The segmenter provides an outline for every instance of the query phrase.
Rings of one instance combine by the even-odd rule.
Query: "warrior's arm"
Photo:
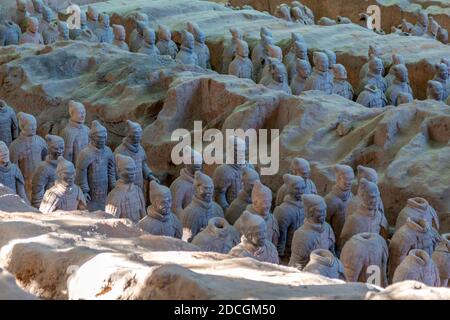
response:
[[[226,192],[230,185],[229,181],[222,176],[224,175],[218,174],[214,174],[213,178],[215,190],[214,188],[214,200],[224,209],[228,208],[229,204],[226,198]]]
[[[17,194],[26,202],[24,203],[30,204],[25,190],[25,185],[23,176],[21,172],[17,170],[16,175],[16,186]]]
[[[84,194],[88,194],[90,190],[88,182],[88,170],[89,162],[85,160],[86,156],[85,154],[81,154],[81,156],[77,158],[76,165],[76,183],[80,188]]]
[[[111,191],[114,187],[116,183],[116,169],[115,164],[114,157],[111,152],[111,154],[108,161],[108,190]]]
[[[48,177],[42,173],[42,167],[38,167],[35,171],[32,178],[32,197],[31,202],[34,207],[39,208],[41,202],[44,196],[45,190],[45,186],[47,185],[48,181]]]
[[[274,216],[278,224],[279,230],[279,235],[277,247],[278,253],[280,257],[284,256],[287,239],[288,228],[290,224],[290,220],[288,215],[283,214],[282,210],[280,207],[276,207],[274,211]]]
[[[19,133],[18,121],[15,113],[13,111],[11,114],[11,131],[13,140],[14,140],[18,137]]]

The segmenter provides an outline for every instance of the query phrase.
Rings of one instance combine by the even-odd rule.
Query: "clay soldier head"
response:
[[[74,166],[72,162],[65,160],[61,155],[59,158],[58,156],[58,161],[56,169],[56,174],[58,178],[58,181],[64,185],[64,186],[69,188],[74,185],[75,177],[75,170]]]
[[[49,157],[53,160],[57,160],[60,156],[63,156],[64,152],[64,141],[61,137],[54,135],[46,135],[45,138],[46,141],[48,146],[48,153]]]
[[[287,187],[287,192],[290,197],[294,200],[296,201],[300,201],[302,200],[302,196],[305,192],[306,186],[306,184],[303,178],[297,175],[285,174],[283,176],[283,180],[285,184]]]
[[[43,20],[49,23],[55,19],[53,10],[49,7],[48,6],[44,6],[43,11]]]
[[[405,64],[405,60],[403,56],[399,54],[394,54],[392,55],[393,65],[404,64]]]
[[[278,14],[280,18],[285,20],[287,21],[291,21],[290,7],[286,4],[281,4],[278,8]]]
[[[115,38],[115,40],[120,41],[125,41],[126,36],[126,32],[124,27],[121,25],[114,24],[113,27],[114,34]]]
[[[189,32],[185,31],[183,34],[182,47],[183,47],[189,50],[193,50],[195,45],[195,40],[193,35]]]
[[[336,55],[334,51],[330,50],[326,50],[324,51],[328,58],[329,68],[332,68],[332,65],[335,64],[336,64]]]
[[[260,181],[260,179],[258,173],[254,170],[250,168],[245,167],[243,170],[242,180],[243,186],[243,190],[249,195],[251,195],[253,188],[254,184],[258,181]]]
[[[190,161],[187,163],[185,165],[186,170],[194,176],[195,172],[203,170],[202,169],[202,164],[203,162],[202,155],[197,151],[188,146],[186,146],[183,151],[183,155],[184,153],[190,157]]]
[[[80,13],[80,25],[82,28],[86,26],[87,24],[87,15],[85,11],[81,10]]]
[[[86,115],[86,111],[84,106],[82,103],[72,100],[70,100],[68,104],[70,119],[74,122],[78,124],[84,124]]]
[[[299,22],[303,20],[303,14],[302,10],[298,7],[297,8],[296,6],[291,8],[291,12],[292,20],[295,22]]]
[[[320,71],[324,72],[329,70],[329,61],[328,57],[324,52],[320,52],[316,51],[313,55],[314,68],[315,68]]]
[[[378,75],[382,75],[384,70],[384,68],[382,60],[376,57],[372,57],[369,62],[369,71],[371,74]]]
[[[273,34],[271,30],[268,28],[263,26],[263,27],[260,28],[260,36],[262,40],[263,36],[270,37],[268,38],[273,38]]]
[[[302,200],[306,219],[311,223],[316,224],[324,224],[326,217],[326,212],[327,208],[325,200],[320,196],[312,194],[306,194],[302,196]]]
[[[19,124],[20,132],[21,135],[29,137],[32,136],[36,135],[37,125],[35,117],[29,114],[23,112],[19,112],[17,115]]]
[[[0,140],[0,167],[6,167],[10,162],[9,150],[7,146],[4,142]]]
[[[43,12],[44,2],[43,4],[42,0],[32,0],[34,11],[37,13],[41,13]]]
[[[125,156],[121,154],[116,154],[115,157],[119,178],[126,184],[130,184],[134,183],[136,175],[136,166],[134,161],[131,157]]]
[[[196,171],[194,177],[195,196],[201,200],[205,202],[211,202],[214,192],[214,187],[212,179],[208,176],[199,171]]]
[[[338,80],[347,80],[348,76],[347,77],[347,72],[345,68],[342,64],[333,64],[332,67],[334,78]]]
[[[309,179],[310,175],[310,165],[308,161],[302,158],[294,158],[291,163],[290,169],[293,174],[301,177],[304,179]]]
[[[260,247],[264,246],[267,236],[265,221],[259,216],[251,213],[247,211],[244,211],[241,217],[243,222],[243,229],[242,231],[245,239],[255,246]]]
[[[99,18],[99,14],[96,8],[91,6],[88,6],[87,12],[87,16],[90,20],[95,21],[97,21]]]
[[[440,26],[437,21],[436,21],[433,19],[431,17],[428,26],[428,35],[433,38],[437,38],[436,37],[438,33],[438,29],[439,31]]]
[[[376,184],[378,183],[378,176],[376,170],[372,169],[374,168],[367,167],[360,165],[358,165],[357,168],[357,177],[359,182],[362,178],[366,178],[365,179]]]
[[[417,17],[417,19],[418,23],[426,29],[428,25],[428,16],[426,12],[421,10],[418,14]]]
[[[362,178],[359,183],[358,188],[358,194],[360,195],[362,202],[362,204],[366,209],[371,210],[375,210],[378,206],[378,201],[380,196],[378,188],[376,184],[369,181],[364,178]]]
[[[279,61],[273,61],[273,59],[270,63],[270,69],[272,78],[275,82],[282,83],[287,82],[286,76],[287,76],[284,69],[281,67],[283,66],[281,62]]]
[[[438,63],[440,64],[436,64],[435,68],[436,70],[435,74],[435,78],[443,81],[447,81],[449,77],[448,69],[447,65],[443,63]]]
[[[89,136],[92,144],[94,146],[98,149],[102,149],[106,146],[107,136],[107,132],[106,128],[101,125],[97,120],[92,121],[92,122]]]
[[[394,74],[397,81],[404,83],[404,82],[408,82],[408,71],[405,65],[401,64],[394,66]]]
[[[249,48],[247,42],[241,40],[237,40],[236,43],[236,55],[243,58],[247,58],[249,54]]]
[[[293,50],[295,54],[296,57],[303,60],[308,60],[307,51],[307,46],[304,42],[296,41],[293,45]]]
[[[238,40],[242,40],[243,38],[241,30],[237,28],[230,28],[229,31],[230,32],[232,36],[232,40],[233,42]]]
[[[152,206],[155,210],[162,215],[166,215],[170,214],[171,210],[172,198],[171,194],[170,189],[163,185],[158,184],[156,181],[150,181],[150,198]]]
[[[149,45],[154,45],[156,40],[156,38],[155,31],[152,29],[147,27],[145,28],[144,29],[144,34],[143,32],[144,37],[144,41]]]
[[[34,34],[38,32],[39,26],[39,22],[37,18],[33,17],[29,17],[28,20],[28,22],[27,31]]]
[[[310,76],[311,72],[311,67],[309,63],[306,60],[296,59],[295,69],[297,75],[305,79]]]
[[[69,28],[67,23],[66,22],[58,21],[58,30],[60,37],[60,39],[65,40],[69,40]]]
[[[100,27],[105,28],[109,28],[110,26],[110,16],[105,13],[103,13],[98,16],[98,19]]]
[[[264,185],[260,181],[256,181],[252,190],[251,196],[253,209],[262,216],[266,216],[270,213],[272,202],[272,193],[270,189]]]
[[[167,41],[171,40],[172,34],[171,36],[171,32],[169,28],[163,25],[159,25],[158,27],[158,31],[157,35],[158,37],[158,41]]]
[[[427,99],[441,101],[443,100],[444,90],[444,89],[441,82],[432,80],[429,80],[427,83]]]
[[[282,59],[282,52],[281,48],[277,46],[272,44],[269,44],[265,46],[269,57],[276,60],[281,61]]]
[[[291,35],[291,43],[300,42],[307,44],[306,43],[306,42],[304,38],[300,33],[296,32],[292,32]]]
[[[352,168],[346,165],[339,165],[339,164],[335,166],[336,182],[336,184],[340,190],[345,192],[351,190],[351,188],[353,181],[354,177],[354,173]]]
[[[16,7],[18,11],[25,12],[27,11],[27,2],[24,0],[16,0]]]
[[[142,139],[142,128],[139,123],[134,122],[129,120],[127,120],[127,133],[126,138],[129,143],[136,146],[139,145]]]

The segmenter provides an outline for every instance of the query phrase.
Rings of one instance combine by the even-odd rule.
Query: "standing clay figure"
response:
[[[66,41],[70,39],[69,34],[69,28],[67,23],[59,21],[58,24],[58,31],[59,35],[58,40],[61,41]]]
[[[135,184],[136,170],[135,161],[130,157],[119,154],[115,154],[115,161],[118,171],[119,179],[112,190],[107,196],[106,203],[105,212],[112,214],[115,218],[128,219],[137,224],[146,215],[144,196],[142,190]]]
[[[44,6],[43,11],[43,15],[41,20],[40,20],[38,32],[42,34],[49,28],[51,23],[55,21],[56,19],[55,15],[53,11],[50,7],[46,6]]]
[[[266,224],[267,230],[267,238],[276,246],[278,245],[279,237],[279,229],[277,221],[271,212],[272,197],[272,193],[270,189],[262,184],[260,181],[256,181],[252,190],[252,205],[247,206],[246,210],[251,213],[257,215],[261,216],[264,220]],[[234,225],[237,230],[242,234],[245,227],[244,225],[245,219],[242,219],[242,214],[241,217],[236,221]]]
[[[98,21],[98,25],[96,29],[94,29],[94,33],[95,33],[97,37],[99,42],[112,43],[114,38],[114,34],[112,29],[110,26],[110,20],[109,15],[108,15],[104,13],[99,15]]]
[[[195,172],[202,170],[202,155],[195,150],[188,146],[182,151],[191,155],[191,164],[185,164],[184,168],[180,170],[180,176],[175,179],[171,184],[170,189],[172,196],[172,210],[178,218],[181,218],[181,214],[183,209],[187,207],[191,202],[193,198],[195,192],[195,188],[194,183]]]
[[[289,51],[284,57],[283,63],[288,67],[291,63],[295,62],[296,58],[298,58],[308,60],[307,56],[303,58],[299,57],[296,56],[299,54],[303,55],[304,49],[305,47],[307,52],[308,48],[307,45],[302,35],[299,33],[292,32],[291,34],[290,47]],[[296,47],[296,42],[303,43],[303,48]],[[301,49],[298,51],[296,50]]]
[[[157,36],[158,40],[156,44],[156,45],[159,50],[161,55],[167,55],[171,56],[172,59],[175,59],[178,52],[178,48],[175,42],[171,39],[172,37],[171,31],[168,27],[161,25],[160,24],[158,29]]]
[[[222,253],[226,254],[235,246],[240,242],[240,238],[239,234],[235,228],[231,225],[223,218],[218,217],[214,217],[209,220],[207,227],[195,236],[191,244],[197,245],[203,251],[208,251]]]
[[[308,61],[304,60],[297,59],[295,65],[296,70],[290,86],[293,95],[300,95],[304,90],[305,84],[308,78],[311,74],[311,67]]]
[[[261,73],[261,77],[259,83],[265,85],[270,82],[271,78],[271,68],[273,64],[278,63],[280,67],[285,74],[287,80],[288,77],[287,70],[282,61],[282,49],[276,45],[270,44],[265,47],[267,55],[266,59],[263,62],[263,68]]]
[[[45,45],[51,44],[57,41],[58,41],[59,37],[58,22],[59,21],[55,20],[51,22],[42,33],[42,35],[44,42]]]
[[[52,187],[45,192],[44,197],[39,208],[40,211],[44,213],[51,213],[57,210],[69,211],[76,210],[86,210],[86,200],[80,188],[74,183],[75,177],[75,169],[72,163],[66,160],[62,157],[59,156],[56,171],[57,179]]]
[[[13,109],[7,105],[7,104],[4,100],[0,99],[0,140],[4,142],[8,147],[11,143],[11,142],[17,138],[19,133],[18,123],[16,115]]]
[[[316,249],[311,252],[310,256],[310,260],[307,265],[303,269],[303,271],[324,276],[329,278],[336,279],[345,280],[344,267],[341,261],[336,257],[329,250],[323,249]]]
[[[34,17],[30,17],[29,19],[28,17],[28,26],[25,33],[22,34],[20,38],[20,44],[29,43],[43,45],[44,43],[42,35],[38,32],[39,25],[39,21],[35,18]]]
[[[419,197],[415,197],[407,200],[406,205],[400,212],[397,217],[395,228],[397,230],[406,223],[407,218],[411,217],[419,219],[420,218],[425,219],[430,227],[434,228],[437,231],[440,227],[439,219],[437,214],[434,208],[428,203],[426,199]]]
[[[248,45],[245,41],[241,40],[237,40],[235,47],[235,56],[233,60],[229,65],[228,74],[233,75],[239,78],[253,79],[253,66],[252,62],[248,56],[249,54],[249,50]]]
[[[290,256],[292,239],[295,231],[303,224],[305,218],[304,207],[302,201],[302,195],[304,194],[306,187],[305,181],[299,176],[284,174],[283,177],[284,183],[287,187],[287,194],[284,198],[282,204],[276,207],[273,214],[279,226],[279,239],[277,249],[280,257]]]
[[[62,131],[60,135],[64,140],[65,145],[64,154],[64,158],[72,163],[76,163],[79,153],[88,145],[89,141],[89,128],[85,125],[84,125],[86,113],[85,107],[82,103],[71,100],[68,104],[70,119],[67,125]]]
[[[151,56],[155,56],[160,54],[159,50],[156,45],[155,43],[156,39],[155,31],[149,27],[145,27],[144,30],[143,34],[144,36],[144,40],[138,52],[139,53],[145,54]]]
[[[448,30],[442,27],[439,27],[436,37],[436,41],[437,40],[441,42],[446,45],[448,44]]]
[[[30,15],[27,10],[27,1],[25,0],[16,0],[16,12],[15,21],[14,21],[20,28],[22,32],[26,31],[28,25],[28,21],[27,21],[30,16]]]
[[[258,82],[261,78],[261,72],[266,60],[268,56],[266,49],[268,46],[274,44],[272,36],[272,32],[268,29],[263,26],[260,31],[260,36],[261,38],[260,43],[255,46],[252,51],[251,58],[253,65],[254,76],[254,80]]]
[[[47,146],[45,140],[36,134],[37,125],[36,120],[32,115],[21,112],[17,114],[20,131],[20,136],[11,143],[9,148],[10,152],[11,162],[17,165],[25,178],[25,189],[28,195],[31,195],[32,185],[32,176],[37,167],[45,158],[47,154]]]
[[[116,181],[116,173],[113,153],[110,148],[106,146],[107,134],[107,130],[97,120],[93,120],[91,126],[89,136],[90,140],[89,144],[82,150],[77,157],[76,166],[76,181],[85,195],[88,202],[88,207],[89,211],[104,210],[108,191],[114,188]]]
[[[42,0],[32,0],[33,8],[34,11],[32,16],[38,18],[36,19],[41,20],[42,18],[43,10],[44,8],[44,4]]]
[[[310,178],[310,171],[311,173],[310,165],[308,161],[302,158],[293,158],[290,165],[290,170],[292,174],[302,177],[306,184],[305,194],[317,194],[317,190],[315,184]],[[284,198],[287,194],[287,187],[284,183],[279,189],[277,193],[276,200],[276,205],[278,206],[283,202]]]
[[[391,280],[397,267],[405,258],[412,249],[418,249],[425,250],[430,255],[432,254],[435,245],[433,236],[434,236],[430,226],[424,218],[409,217],[406,221],[394,234],[389,244],[389,273]]]
[[[428,24],[428,16],[426,12],[422,11],[420,11],[417,15],[417,22],[414,27],[412,31],[412,35],[417,36],[422,36],[427,32]]]
[[[195,193],[191,203],[181,212],[181,220],[183,227],[183,235],[182,239],[185,241],[191,242],[196,235],[207,226],[209,220],[214,217],[222,217],[224,216],[222,208],[218,204],[213,201],[214,187],[212,179],[208,176],[199,171],[195,171],[194,181]]]
[[[289,60],[289,64],[287,64],[287,67],[289,79],[290,82],[296,76],[297,72],[297,59],[299,59],[303,61],[308,64],[311,69],[311,67],[308,59],[307,50],[308,49],[306,43],[297,41],[295,41],[291,49],[291,53],[293,53],[290,58],[285,60]]]
[[[52,187],[54,183],[57,178],[56,173],[56,169],[59,157],[63,155],[64,151],[64,141],[61,137],[53,135],[47,135],[45,137],[48,147],[48,154],[46,157],[45,161],[40,163],[36,169],[33,174],[32,181],[32,189],[31,204],[38,209],[44,196],[45,191]]]
[[[0,23],[0,46],[17,45],[19,44],[21,33],[20,27],[15,23],[12,21],[5,21],[2,23]]]
[[[98,41],[98,39],[94,32],[87,28],[83,30],[82,30],[78,37],[75,39],[78,41],[88,42],[93,43],[97,43]]]
[[[317,195],[309,194],[311,195],[303,195],[302,200],[304,207],[306,218],[302,226],[295,231],[292,241],[291,248],[291,254],[289,264],[290,266],[294,266],[301,269],[306,266],[309,261],[311,252],[317,249],[323,249],[330,250],[334,255],[335,249],[335,235],[329,224],[325,221],[327,208],[324,199]]]
[[[386,239],[388,235],[388,223],[383,213],[379,209],[378,203],[380,195],[377,185],[363,178],[362,178],[358,186],[358,192],[361,200],[360,204],[354,213],[346,218],[340,237],[338,244],[340,247],[355,234],[364,232],[368,232],[380,234],[384,238]]]
[[[243,229],[242,230],[242,235],[240,244],[239,244],[230,250],[229,254],[236,257],[248,257],[253,258],[259,261],[279,264],[279,259],[275,245],[270,241],[270,237],[267,236],[267,228],[264,220],[259,216],[246,211],[241,216]]]
[[[327,55],[329,64],[328,63],[330,75],[332,78],[332,82],[334,81],[333,76],[334,78],[333,69],[333,65],[335,65],[337,63],[336,58],[337,60],[335,52],[331,50],[324,50],[324,53]]]
[[[131,157],[134,161],[136,166],[136,176],[134,182],[143,192],[144,190],[144,180],[150,181],[155,180],[159,182],[157,178],[153,174],[147,163],[147,156],[141,144],[142,136],[142,127],[138,123],[127,120],[127,134],[120,145],[115,149],[114,154],[120,154]]]
[[[331,226],[337,238],[338,243],[345,220],[345,213],[348,205],[354,196],[352,193],[351,189],[354,178],[354,173],[352,168],[346,165],[339,165],[339,164],[334,167],[336,178],[336,184],[332,188],[332,189],[325,197],[327,208],[327,221]]]
[[[225,47],[223,52],[222,55],[222,73],[227,74],[225,73],[231,74],[229,71],[229,67],[230,63],[234,60],[236,55],[237,55],[237,51],[238,43],[243,40],[242,32],[237,28],[230,28],[229,31],[232,37],[231,39],[231,43],[229,46]],[[248,58],[249,51],[245,56],[246,57]],[[245,55],[242,55],[242,47],[241,49],[241,57]],[[247,48],[248,50],[248,45]]]
[[[341,96],[350,100],[353,100],[354,93],[352,85],[348,82],[347,72],[345,68],[342,64],[335,64],[332,66],[333,72],[333,93]]]
[[[144,32],[144,28],[148,26],[148,17],[146,14],[142,13],[137,13],[135,23],[136,23],[136,27],[135,28],[130,35],[130,41],[129,39],[130,46],[130,50],[133,52],[138,52],[141,46],[144,41],[144,37],[143,32]]]
[[[218,166],[213,173],[213,178],[215,190],[214,200],[225,210],[229,207],[230,203],[236,198],[242,187],[242,171],[245,166],[245,158],[246,146],[245,141],[235,136],[231,136],[227,142],[229,147],[234,149],[234,158],[231,164],[225,163]]]
[[[387,89],[387,82],[385,78],[383,78],[383,74],[384,68],[382,60],[376,57],[372,57],[369,61],[369,69],[367,73],[365,78],[360,81],[359,89],[358,93],[360,93],[366,85],[374,85],[384,93]]]
[[[151,181],[149,189],[151,204],[147,209],[147,214],[143,219],[139,221],[138,226],[145,231],[153,235],[162,236],[166,236],[181,239],[182,235],[182,227],[181,223],[171,210],[171,201],[172,199],[170,191],[166,186],[160,185],[155,181]]]
[[[381,58],[382,53],[380,48],[369,45],[368,54],[368,62],[365,63],[361,68],[359,75],[359,80],[364,79],[369,71],[369,62],[372,57],[376,57]]]
[[[436,70],[433,80],[441,83],[444,91],[443,92],[443,100],[446,100],[450,93],[450,85],[449,74],[447,65],[443,63],[440,63],[435,66]]]
[[[366,85],[363,90],[358,96],[356,102],[368,108],[382,108],[386,106],[387,104],[387,99],[385,95],[377,86],[373,85]]]
[[[440,285],[439,271],[437,267],[427,252],[419,249],[415,249],[410,251],[408,255],[397,268],[392,279],[392,282],[395,283],[408,280],[412,280],[421,282],[428,286],[439,287]]]
[[[14,193],[21,197],[26,203],[29,203],[27,195],[25,191],[25,182],[22,174],[20,170],[17,165],[11,163],[9,155],[9,151],[7,146],[4,142],[0,140],[0,183],[11,189]]]
[[[194,50],[198,58],[198,65],[203,68],[207,69],[211,69],[210,60],[210,52],[208,47],[205,43],[205,35],[203,31],[194,23],[188,21],[188,31],[192,33],[195,39]]]
[[[440,29],[440,26],[437,21],[430,17],[428,27],[427,32],[424,36],[424,37],[432,39],[436,39],[437,37],[438,30]]]
[[[307,80],[305,84],[305,91],[312,90],[319,90],[323,91],[328,94],[332,94],[333,88],[332,78],[329,69],[329,63],[327,55],[325,53],[316,51],[313,56],[314,64],[313,71],[311,75]]]
[[[125,42],[126,34],[125,28],[121,25],[113,24],[114,39],[112,43],[112,44],[123,50],[128,51],[129,51],[129,48],[127,43]]]
[[[292,7],[298,7],[302,12],[303,19],[305,24],[308,25],[314,25],[315,23],[315,19],[314,14],[311,9],[306,6],[302,4],[298,1],[292,1],[291,4]]]
[[[91,31],[95,31],[97,29],[98,25],[99,14],[96,8],[91,6],[88,6],[87,11],[87,26]]]
[[[394,68],[397,65],[401,64],[405,64],[405,60],[403,56],[398,54],[393,54],[392,57],[392,65],[389,70],[389,72],[385,77],[386,83],[388,88],[392,84],[395,79]]]
[[[180,50],[177,54],[175,59],[184,64],[198,65],[198,57],[196,53],[194,51],[194,36],[190,33],[184,30],[182,40],[182,44]]]
[[[274,15],[280,18],[289,22],[292,22],[290,11],[290,7],[286,4],[282,3],[277,7]]]
[[[380,283],[374,283],[384,287],[388,285],[387,273],[388,253],[388,248],[385,240],[377,233],[364,232],[353,235],[345,244],[340,255],[340,259],[344,266],[345,280],[349,282],[360,282],[367,283],[370,278],[374,273],[374,267],[377,267]]]
[[[258,173],[254,170],[250,168],[244,168],[242,176],[242,190],[239,191],[238,195],[232,202],[225,212],[225,217],[230,224],[234,224],[246,208],[248,206],[252,204],[251,195],[255,182],[260,180]]]
[[[282,91],[288,94],[292,93],[288,83],[287,74],[284,65],[280,61],[276,60],[271,60],[269,63],[270,77],[268,81],[263,84],[269,89]],[[263,78],[260,83],[263,83]]]
[[[437,81],[431,80],[430,79],[427,83],[427,90],[426,95],[427,93],[427,99],[439,101],[443,101],[444,91],[444,89],[441,83]]]
[[[413,93],[411,88],[409,85],[408,75],[408,71],[405,65],[400,64],[394,67],[394,71],[395,79],[390,87],[386,90],[386,96],[389,104],[396,106],[399,104],[398,97],[401,92],[403,93],[410,94],[412,97]]]
[[[448,287],[449,283],[450,275],[450,233],[442,234],[441,240],[433,253],[432,258],[437,267],[438,267],[440,279],[440,285],[444,287]]]
[[[80,13],[80,28],[76,28],[70,29],[69,33],[70,39],[75,40],[80,36],[83,31],[89,30],[88,26],[87,25],[87,16],[85,11],[81,10]]]

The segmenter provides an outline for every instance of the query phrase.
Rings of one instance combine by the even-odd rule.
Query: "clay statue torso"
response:
[[[209,49],[206,44],[196,41],[194,49],[194,51],[197,55],[198,59],[198,65],[203,68],[208,69],[212,68],[211,67],[210,62],[210,53]]]
[[[21,33],[20,27],[18,25],[11,21],[7,21],[0,25],[0,46],[17,45],[19,44]]]
[[[238,195],[232,202],[225,212],[225,217],[228,222],[233,225],[237,220],[246,208],[248,206],[252,204],[251,196],[246,193],[245,190],[241,190]]]
[[[386,94],[387,99],[389,104],[396,106],[398,105],[398,97],[401,92],[406,93],[412,95],[413,93],[411,88],[408,83],[404,82],[400,82],[396,80],[394,80],[391,86],[387,89]]]
[[[184,64],[197,65],[198,65],[199,61],[197,55],[194,51],[187,48],[182,47],[180,51],[178,52],[176,56],[176,60],[177,60]]]
[[[181,213],[184,208],[187,207],[192,200],[195,192],[195,189],[193,184],[194,176],[188,172],[184,167],[180,172],[180,176],[171,184],[170,188],[172,196],[172,209],[175,214],[181,219]]]
[[[242,168],[237,165],[223,164],[218,166],[214,172],[213,178],[216,194],[220,192],[225,192],[226,200],[229,204],[236,198],[242,187]]]
[[[134,183],[138,186],[144,191],[144,178],[151,172],[147,164],[147,156],[142,146],[140,145],[137,147],[128,143],[125,138],[122,143],[115,149],[114,154],[120,154],[131,157],[135,161],[136,169],[136,175]]]
[[[32,194],[31,203],[34,207],[39,208],[41,202],[44,196],[46,190],[52,187],[54,183],[57,178],[56,173],[57,160],[52,160],[47,156],[46,160],[40,163],[34,173],[32,179]]]
[[[151,45],[144,42],[138,51],[138,53],[140,53],[152,56],[161,54],[160,53],[158,47],[155,45]]]
[[[28,31],[24,33],[23,33],[21,37],[20,38],[20,44],[29,43],[42,45],[44,44],[44,40],[42,36],[39,32],[33,33],[32,33]]]
[[[76,210],[82,210],[86,208],[86,201],[84,196],[81,190],[77,185],[73,185],[72,188],[67,188],[60,183],[61,182],[56,181],[53,187],[52,187],[45,192],[43,199],[39,208],[40,211],[44,213],[49,213],[53,212],[57,210],[69,211]]]
[[[99,42],[112,43],[114,39],[114,35],[113,30],[111,27],[100,27],[96,29],[90,29],[95,31],[94,32],[97,37]]]
[[[129,50],[128,44],[124,41],[121,41],[114,39],[112,43],[112,44],[121,49],[126,51],[130,51]]]
[[[312,75],[306,80],[304,91],[313,90],[318,90],[323,91],[328,94],[332,94],[333,92],[333,85],[332,78],[330,72],[326,71],[321,71],[315,68],[314,67]]]
[[[64,156],[65,159],[72,162],[72,163],[76,164],[79,153],[88,145],[89,139],[89,129],[86,125],[82,124],[77,124],[71,121],[67,125],[62,131],[61,136],[64,140],[65,145]]]
[[[230,255],[238,257],[250,257],[262,262],[267,262],[277,264],[279,263],[279,260],[276,248],[270,241],[266,240],[264,246],[260,247],[257,247],[252,244],[243,236],[242,236],[240,244],[231,249],[229,253]]]
[[[303,271],[321,275],[329,278],[345,280],[344,267],[341,261],[333,255],[333,253],[327,250],[323,249],[317,249],[312,252],[311,251],[310,260],[307,265],[303,269]]]
[[[373,88],[367,87],[358,95],[356,102],[366,107],[371,108],[382,108],[386,106],[387,104],[387,99],[385,95],[381,90]]]
[[[433,253],[432,258],[439,270],[439,274],[440,278],[441,286],[448,287],[449,283],[450,275],[450,234],[444,234],[441,242],[437,246]]]
[[[0,138],[8,147],[14,139],[18,137],[18,124],[16,115],[12,108],[8,106],[4,106],[4,107],[0,109]]]
[[[20,170],[16,165],[10,162],[7,166],[0,166],[0,183],[11,189],[14,193],[18,194],[19,191],[18,184],[20,184],[24,187],[25,183],[24,179]]]
[[[245,57],[236,56],[233,61],[229,64],[228,73],[228,74],[233,75],[239,78],[253,79],[253,65],[251,61],[248,57],[243,58]]]
[[[136,223],[140,221],[145,215],[145,203],[143,194],[141,189],[133,183],[127,184],[119,180],[113,190],[109,193],[107,197],[106,202],[105,212],[112,214],[116,218],[128,219]]]
[[[168,55],[175,59],[178,52],[178,48],[174,41],[170,40],[159,40],[156,45],[161,55]]]
[[[339,243],[339,240],[343,226],[344,226],[346,209],[353,196],[352,192],[347,192],[345,193],[341,191],[335,185],[331,192],[324,198],[327,205],[327,221],[332,228],[337,238],[337,242]]]
[[[240,242],[240,237],[238,231],[234,227],[223,221],[223,226],[220,228],[218,228],[213,224],[223,218],[216,218],[210,220],[207,227],[195,236],[192,242],[192,244],[196,245],[202,249],[202,251],[208,251],[222,253],[226,254],[235,246]]]
[[[437,267],[433,261],[427,253],[423,251],[418,249],[413,249],[397,268],[392,279],[392,282],[395,283],[408,280],[413,280],[421,282],[429,286],[439,287],[440,285],[439,271]]]
[[[287,188],[286,184],[283,184],[279,189],[277,193],[276,200],[276,204],[277,206],[281,204],[283,202],[284,198],[287,194]],[[305,189],[304,194],[317,194],[317,190],[315,185],[313,181],[310,179],[306,179],[308,180],[305,180],[306,185]]]
[[[139,221],[138,226],[145,231],[153,235],[162,236],[166,236],[181,239],[182,235],[182,226],[178,218],[172,213],[166,215],[162,215],[154,210],[152,206],[147,207],[147,214],[144,218]]]
[[[344,80],[334,79],[333,86],[333,93],[341,96],[347,99],[352,100],[353,100],[354,91],[352,86],[348,81]]]

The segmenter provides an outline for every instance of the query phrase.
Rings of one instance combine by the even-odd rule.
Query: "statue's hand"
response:
[[[154,181],[158,183],[159,185],[160,183],[159,179],[152,174],[149,174],[147,178],[148,181],[151,182],[149,181]]]
[[[91,201],[91,198],[89,194],[88,193],[84,193],[84,194],[86,201],[87,202]]]

